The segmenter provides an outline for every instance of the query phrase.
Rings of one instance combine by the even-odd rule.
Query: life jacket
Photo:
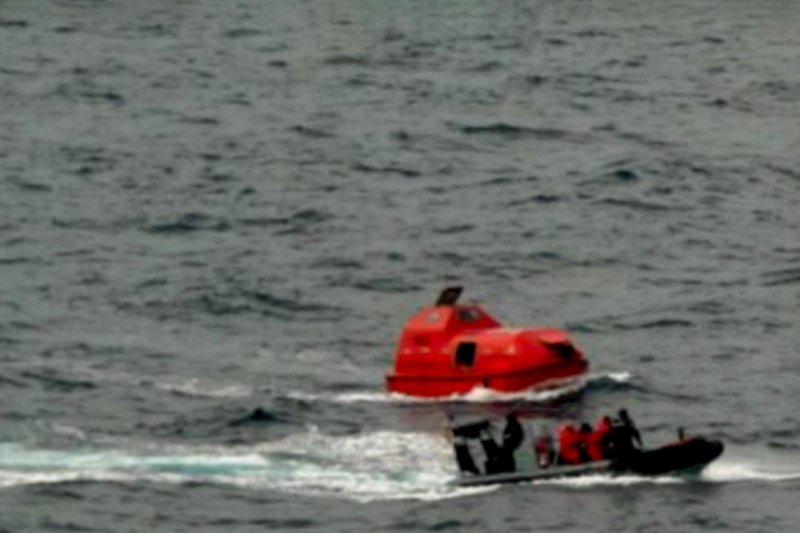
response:
[[[603,417],[596,422],[595,428],[588,438],[587,449],[589,455],[592,461],[596,461],[603,460],[606,456],[607,441],[609,432],[611,429],[611,420],[607,417]]]
[[[580,436],[575,427],[570,425],[566,425],[561,427],[559,431],[559,451],[561,462],[568,464],[578,464],[580,460],[578,445],[580,438]]]

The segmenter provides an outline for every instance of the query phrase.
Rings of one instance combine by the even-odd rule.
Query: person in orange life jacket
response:
[[[586,423],[582,423],[579,430],[577,442],[578,454],[579,462],[581,463],[590,462],[592,459],[588,450],[590,443],[592,433],[592,429],[590,425]]]
[[[578,446],[579,435],[575,427],[569,424],[562,426],[559,430],[559,463],[564,464],[578,464],[580,457]]]
[[[596,461],[602,460],[606,458],[609,445],[609,433],[613,422],[609,416],[604,416],[596,422],[594,430],[589,438],[588,451],[591,460]]]

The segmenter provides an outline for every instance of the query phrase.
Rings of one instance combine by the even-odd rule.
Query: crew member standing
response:
[[[514,452],[520,445],[524,438],[524,431],[516,415],[511,412],[507,417],[502,439],[502,448],[503,460],[505,464],[505,471],[514,472],[516,468],[514,456]]]
[[[626,409],[621,409],[618,413],[619,418],[615,420],[610,433],[613,459],[625,459],[640,452],[642,448],[642,441],[640,433],[629,416]]]
[[[640,433],[629,415],[626,409],[621,409],[618,413],[620,421],[627,431],[631,442],[637,450],[641,450],[643,448],[643,444]]]

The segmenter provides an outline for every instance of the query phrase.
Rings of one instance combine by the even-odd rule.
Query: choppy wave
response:
[[[181,379],[173,379],[134,374],[122,371],[101,371],[86,367],[72,369],[75,373],[84,378],[91,379],[90,383],[105,383],[150,388],[182,396],[213,398],[245,398],[253,395],[256,391],[256,387],[236,382],[222,382],[192,377]]]
[[[45,490],[0,490],[0,529],[112,531],[123,516],[137,518],[143,506],[161,505],[159,530],[231,528],[241,503],[238,485],[267,493],[274,506],[262,505],[239,528],[262,530],[276,507],[290,528],[423,530],[556,529],[572,532],[601,527],[609,518],[603,490],[616,484],[676,483],[673,479],[625,478],[552,481],[532,488],[559,493],[597,486],[579,513],[555,508],[544,524],[541,501],[506,500],[514,489],[488,494],[487,512],[462,517],[463,504],[377,506],[357,514],[296,494],[321,494],[353,499],[458,497],[449,449],[425,436],[371,431],[436,430],[446,419],[521,411],[537,429],[559,419],[581,420],[623,404],[658,435],[676,424],[708,432],[732,448],[698,480],[743,483],[748,489],[666,499],[654,493],[624,511],[628,528],[793,530],[791,493],[762,510],[757,503],[785,490],[761,486],[793,479],[798,450],[796,289],[800,284],[796,228],[800,107],[798,78],[786,67],[799,43],[792,2],[680,2],[663,11],[641,2],[505,2],[503,6],[472,0],[383,4],[375,2],[195,2],[189,10],[163,2],[138,2],[135,14],[85,0],[59,3],[15,2],[0,24],[6,51],[0,73],[4,106],[0,170],[6,182],[0,229],[0,360],[0,440],[28,443],[4,449],[0,477],[4,485],[86,479],[130,480],[117,498],[115,483],[88,488],[85,503]],[[632,369],[634,376],[595,376],[572,387],[505,394],[479,388],[464,396],[427,400],[387,394],[380,383],[403,319],[447,283],[464,284],[500,318],[527,324],[564,324],[597,368]],[[735,445],[791,457],[779,465],[732,450]],[[339,435],[305,434],[289,436],[310,422]],[[214,483],[214,490],[180,491],[182,483]]]

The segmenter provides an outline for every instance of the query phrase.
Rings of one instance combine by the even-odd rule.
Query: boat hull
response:
[[[689,472],[696,471],[714,460],[722,454],[724,447],[720,441],[708,440],[700,437],[696,437],[684,441],[680,441],[655,449],[647,450],[623,460],[617,461],[613,466],[618,470],[643,475],[661,475],[676,472]]]
[[[640,452],[624,460],[608,461],[596,461],[579,465],[555,466],[534,471],[470,476],[462,476],[453,483],[460,486],[474,486],[529,482],[597,474],[618,475],[632,474],[648,476],[661,475],[683,475],[696,473],[722,454],[724,447],[721,442],[700,437],[695,437],[690,439],[669,444],[660,448]]]

